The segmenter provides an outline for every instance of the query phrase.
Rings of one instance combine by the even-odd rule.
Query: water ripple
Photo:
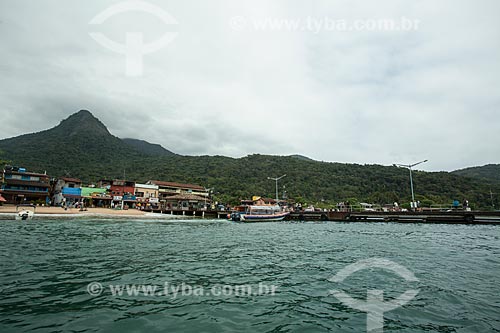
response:
[[[499,228],[494,226],[476,226],[375,223],[293,223],[237,224],[218,221],[176,221],[92,219],[64,220],[46,220],[25,222],[0,220],[0,292],[0,332],[27,331],[122,332],[142,331],[161,332],[169,331],[196,332],[361,332],[366,330],[366,313],[349,308],[327,293],[330,289],[339,288],[360,299],[366,299],[366,289],[382,289],[386,298],[394,298],[409,288],[419,288],[419,294],[407,305],[385,314],[384,330],[398,332],[500,332],[500,281],[500,259]],[[151,284],[163,289],[165,281],[176,287],[183,283],[208,289],[214,286],[267,284],[279,286],[275,295],[227,296],[206,295],[202,296],[112,296],[109,290],[94,298],[87,293],[87,284],[98,281],[105,286],[112,284]],[[409,284],[391,272],[375,269],[358,272],[337,285],[327,280],[343,268],[359,260],[380,256],[405,266],[418,277],[419,282]]]

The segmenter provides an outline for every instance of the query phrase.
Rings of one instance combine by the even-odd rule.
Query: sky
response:
[[[254,153],[280,155],[301,154],[317,160],[334,162],[391,165],[395,163],[409,164],[428,159],[419,169],[430,171],[450,170],[500,162],[500,19],[500,2],[493,0],[466,1],[462,0],[376,1],[327,0],[305,1],[214,1],[0,0],[0,139],[51,128],[80,109],[90,110],[116,136],[143,139],[183,155],[220,155],[239,157]]]

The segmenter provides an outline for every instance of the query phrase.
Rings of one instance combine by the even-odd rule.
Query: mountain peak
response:
[[[100,136],[104,136],[111,135],[105,125],[88,110],[80,110],[60,122],[56,129],[66,132],[70,136],[83,134],[88,135]]]

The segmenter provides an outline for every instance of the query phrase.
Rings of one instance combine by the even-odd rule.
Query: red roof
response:
[[[200,186],[201,185],[187,184],[173,182],[155,181],[150,181],[152,184],[165,187],[169,187],[184,188],[199,190],[203,191],[205,190],[204,187]]]

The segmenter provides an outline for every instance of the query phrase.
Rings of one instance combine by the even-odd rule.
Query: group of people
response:
[[[69,203],[68,204],[66,198],[63,198],[60,204],[61,208],[62,208],[65,210],[67,210],[69,208],[78,208],[81,210],[86,210],[84,202],[77,201]]]

